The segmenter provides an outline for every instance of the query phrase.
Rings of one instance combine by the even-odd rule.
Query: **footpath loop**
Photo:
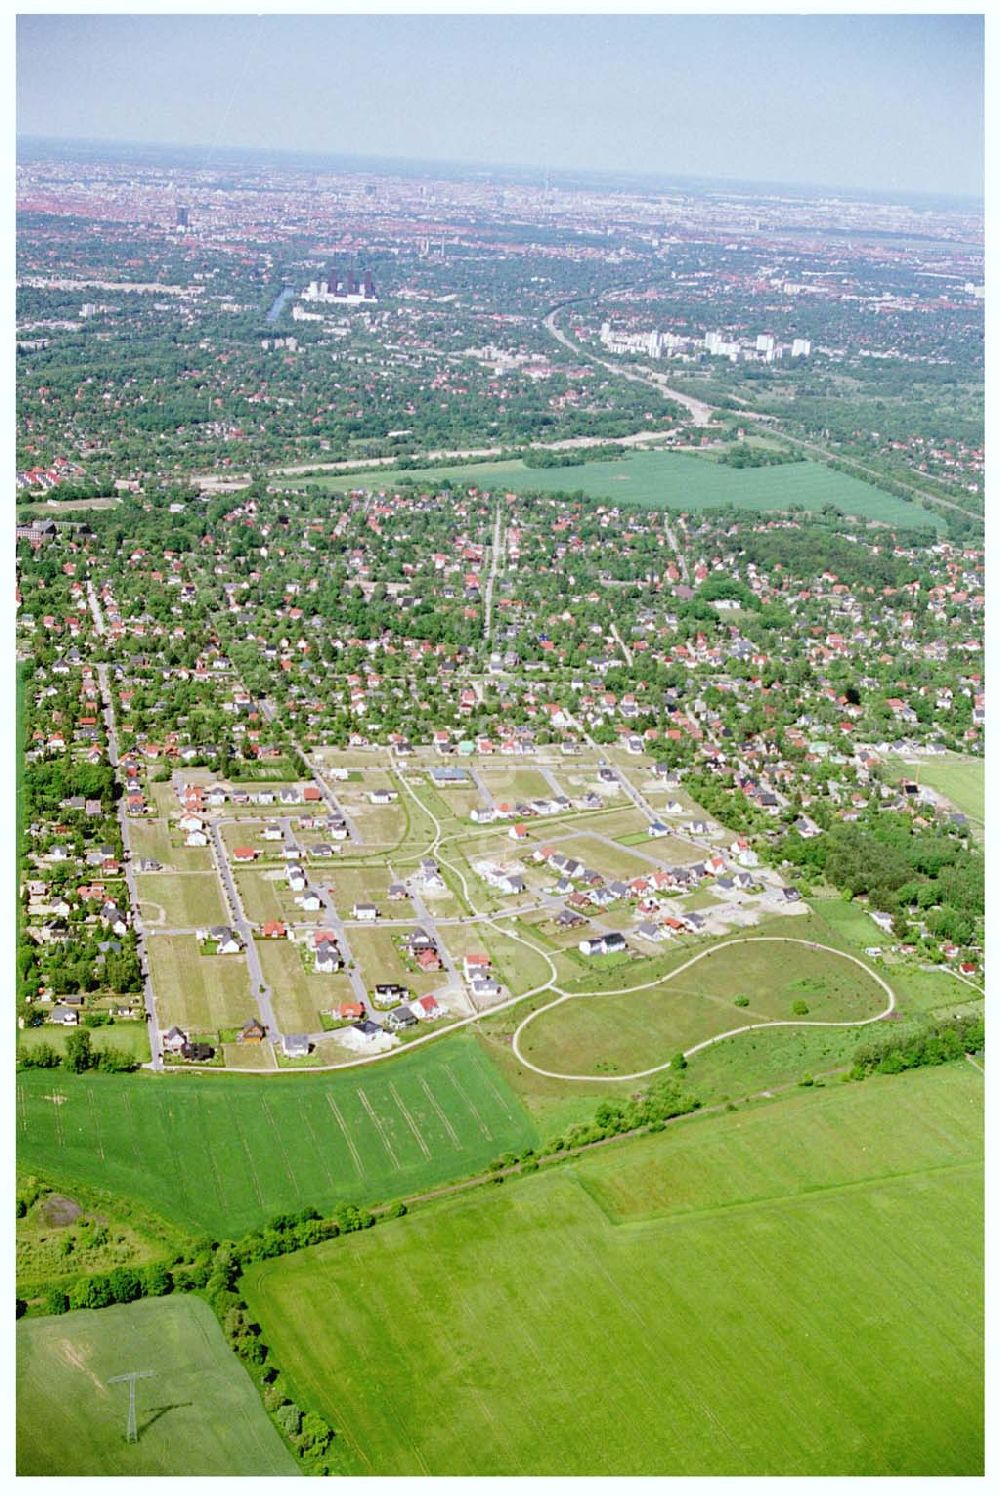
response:
[[[866,1019],[839,1021],[807,1020],[777,1020],[739,1026],[702,1041],[683,1052],[687,1058],[725,1039],[751,1031],[781,1027],[857,1028],[883,1021],[894,1012],[897,1001],[892,987],[864,961],[849,953],[821,943],[797,937],[771,936],[751,936],[727,940],[698,952],[690,959],[663,976],[631,988],[573,994],[566,993],[528,1015],[515,1030],[511,1043],[516,1058],[528,1069],[547,1078],[584,1083],[602,1083],[637,1080],[659,1073],[670,1068],[670,1061],[630,1074],[581,1075],[547,1070],[526,1058],[521,1049],[521,1039],[524,1032],[536,1018],[567,1001],[628,995],[666,984],[697,963],[735,945],[770,942],[793,944],[827,952],[860,967],[887,994],[887,1006],[878,1014]]]

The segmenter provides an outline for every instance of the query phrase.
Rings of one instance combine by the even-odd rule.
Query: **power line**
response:
[[[136,1414],[135,1385],[137,1380],[155,1377],[155,1371],[134,1371],[109,1378],[107,1385],[127,1382],[129,1386],[129,1408],[126,1441],[135,1444],[138,1440]]]

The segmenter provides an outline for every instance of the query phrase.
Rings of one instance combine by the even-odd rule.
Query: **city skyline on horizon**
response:
[[[853,15],[845,16],[389,16],[19,16],[17,31],[17,137],[85,144],[207,151],[257,151],[480,168],[712,182],[981,199],[983,192],[983,17],[975,15]],[[56,100],[51,94],[52,67],[72,52],[76,65]]]
[[[277,165],[330,169],[390,176],[399,170],[414,175],[439,173],[464,180],[477,174],[496,179],[495,185],[504,185],[504,176],[523,185],[543,186],[550,180],[553,188],[612,190],[612,177],[621,183],[667,192],[676,189],[689,192],[732,190],[734,195],[760,196],[769,194],[807,197],[821,193],[859,202],[917,205],[922,202],[982,210],[985,200],[985,182],[979,192],[868,187],[803,180],[754,179],[734,176],[550,166],[537,163],[454,157],[414,157],[398,154],[371,154],[276,147],[235,145],[227,142],[209,145],[205,142],[137,141],[122,137],[52,136],[37,134],[18,134],[15,141],[19,160],[24,147],[91,150],[114,158],[116,152],[188,155],[205,151],[205,161],[197,170],[224,163],[224,157],[273,158]]]

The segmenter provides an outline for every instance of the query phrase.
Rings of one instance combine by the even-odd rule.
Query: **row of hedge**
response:
[[[520,1164],[522,1173],[546,1160],[607,1139],[639,1130],[661,1131],[669,1120],[698,1110],[702,1104],[695,1096],[682,1092],[672,1079],[663,1079],[652,1086],[648,1092],[638,1098],[621,1100],[606,1100],[599,1105],[592,1121],[572,1124],[561,1134],[550,1139],[538,1150],[528,1148],[518,1152],[508,1152],[495,1159],[489,1167],[495,1173]],[[671,1067],[678,1071],[687,1068],[683,1055],[678,1055],[671,1062]]]
[[[985,1046],[985,1023],[982,1014],[958,1016],[949,1020],[934,1022],[909,1031],[884,1033],[856,1049],[851,1073],[851,1079],[861,1079],[873,1073],[894,1074],[912,1068],[940,1065],[983,1050]]]
[[[127,1073],[139,1069],[139,1061],[130,1053],[110,1046],[99,1050],[93,1049],[90,1034],[86,1028],[77,1028],[68,1034],[64,1050],[60,1051],[50,1044],[42,1043],[18,1052],[18,1063],[22,1069],[52,1069],[62,1067],[73,1073],[81,1073],[94,1069],[112,1073]]]
[[[228,1343],[258,1386],[265,1407],[307,1473],[321,1475],[336,1473],[329,1457],[335,1433],[319,1415],[298,1408],[237,1286],[244,1269],[255,1262],[282,1255],[375,1225],[379,1219],[406,1215],[404,1203],[385,1209],[380,1215],[349,1205],[341,1206],[334,1217],[324,1219],[315,1208],[279,1215],[237,1241],[198,1241],[173,1261],[135,1269],[120,1267],[109,1273],[82,1277],[68,1289],[61,1285],[49,1288],[42,1301],[43,1313],[56,1315],[79,1309],[96,1309],[176,1292],[197,1292],[210,1303]],[[26,1301],[18,1297],[15,1310],[19,1319],[28,1310]]]

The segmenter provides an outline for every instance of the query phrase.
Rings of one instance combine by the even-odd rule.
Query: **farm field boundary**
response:
[[[385,1069],[338,1074],[301,1072],[264,1079],[223,1074],[170,1076],[24,1071],[17,1075],[17,1149],[20,1169],[36,1171],[70,1194],[76,1182],[136,1200],[167,1220],[190,1230],[231,1236],[250,1229],[274,1214],[314,1206],[327,1214],[343,1203],[370,1205],[478,1173],[498,1154],[536,1144],[535,1129],[516,1096],[474,1040],[463,1035],[421,1051]]]
[[[195,1296],[178,1294],[131,1304],[21,1321],[17,1327],[17,1475],[70,1476],[296,1476],[300,1470],[266,1414],[250,1378],[228,1346],[208,1304]],[[152,1369],[154,1376],[137,1384],[138,1443],[126,1444],[127,1388],[107,1385],[108,1378],[131,1369]]]
[[[811,461],[757,469],[735,469],[680,452],[638,452],[618,461],[597,461],[566,468],[527,468],[520,458],[439,468],[371,471],[300,479],[298,484],[333,491],[367,488],[387,491],[406,483],[437,487],[446,480],[457,486],[500,487],[513,492],[582,492],[589,498],[612,504],[693,512],[727,506],[759,511],[786,510],[793,504],[814,512],[831,503],[847,513],[891,524],[945,527],[943,519],[861,481]]]
[[[403,1220],[248,1269],[242,1289],[300,1403],[319,1410],[343,1435],[358,1475],[601,1475],[976,1474],[982,1471],[982,1076],[959,1062],[936,1070],[797,1094],[756,1113],[720,1114],[677,1132],[611,1145],[565,1166],[418,1208]]]

